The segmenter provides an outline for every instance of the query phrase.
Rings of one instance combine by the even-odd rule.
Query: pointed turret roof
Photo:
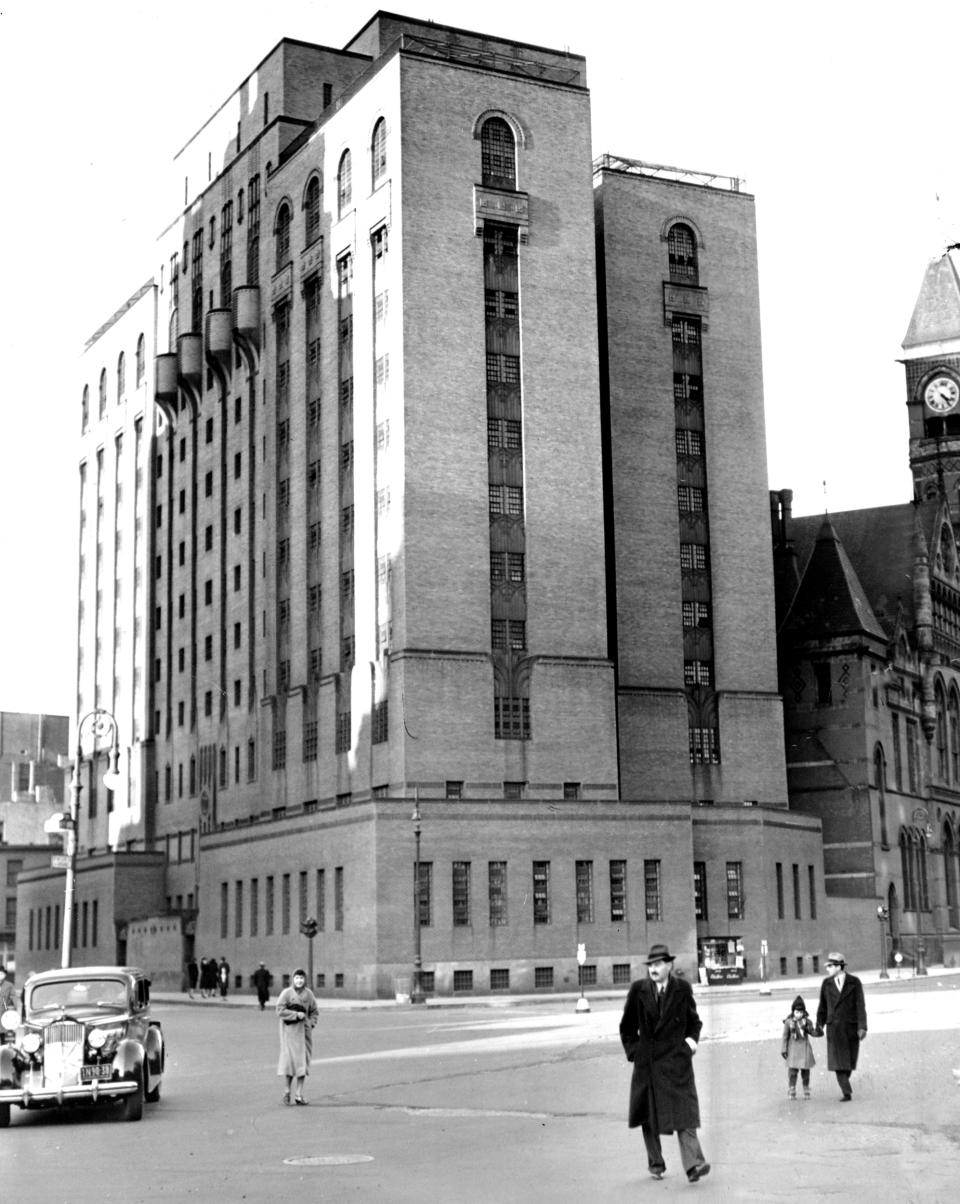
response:
[[[908,329],[901,346],[906,351],[931,344],[960,339],[960,251],[952,249],[928,264]]]
[[[824,518],[789,612],[783,624],[782,634],[795,640],[834,638],[865,635],[886,643],[887,637],[871,606],[866,593],[830,520]]]

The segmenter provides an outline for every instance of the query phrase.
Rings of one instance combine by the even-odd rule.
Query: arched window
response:
[[[948,922],[950,926],[956,928],[960,927],[960,909],[958,909],[958,875],[957,844],[950,823],[944,822],[942,832],[942,851],[944,866],[945,900],[948,911]]]
[[[99,387],[99,416],[101,419],[106,415],[107,401],[107,377],[106,370],[102,369],[100,376]]]
[[[885,790],[886,786],[886,770],[885,759],[882,746],[878,743],[875,749],[874,756],[875,785],[878,793],[878,803],[880,830],[880,839],[882,846],[887,847],[888,843]]]
[[[138,388],[143,383],[145,372],[145,344],[144,335],[141,333],[138,338],[136,350],[136,384]]]
[[[386,173],[387,158],[386,153],[386,126],[385,119],[381,117],[375,124],[371,144],[372,185],[374,189]]]
[[[344,151],[341,157],[338,170],[338,217],[343,217],[352,202],[352,166],[351,153],[349,149]]]
[[[125,353],[121,351],[118,358],[117,369],[117,395],[118,401],[125,395]]]
[[[81,410],[81,432],[84,433],[88,429],[89,421],[89,386],[84,386],[82,397]]]
[[[915,870],[912,843],[909,833],[906,829],[901,829],[899,840],[901,859],[901,870],[903,882],[903,906],[906,911],[916,910],[916,893]]]
[[[321,187],[319,177],[315,175],[309,181],[306,192],[304,205],[305,213],[305,228],[306,244],[310,245],[320,236],[321,198]]]
[[[696,240],[692,228],[684,223],[675,223],[668,232],[668,249],[669,273],[671,281],[693,284],[698,284],[699,280]]]
[[[942,685],[938,680],[935,690],[936,725],[935,732],[937,756],[937,773],[942,781],[947,781],[949,773],[948,757],[946,701]]]
[[[927,862],[927,848],[925,835],[921,832],[916,832],[914,845],[916,860],[917,908],[921,911],[930,911],[930,905],[928,887]]]
[[[276,270],[279,271],[290,260],[290,239],[291,213],[289,205],[285,201],[280,207],[277,214],[275,229],[276,257]]]
[[[175,352],[177,349],[177,342],[179,335],[179,321],[178,310],[176,307],[171,313],[168,326],[168,352]]]
[[[484,186],[508,189],[516,189],[516,146],[513,130],[503,118],[491,117],[484,122],[481,131],[481,166],[482,182]]]
[[[951,782],[955,784],[960,782],[960,699],[955,687],[951,689],[948,701],[948,727]]]

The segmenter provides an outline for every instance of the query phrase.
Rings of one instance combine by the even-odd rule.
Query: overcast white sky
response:
[[[899,502],[910,498],[903,372],[896,360],[928,259],[942,252],[948,233],[960,240],[960,164],[954,59],[960,33],[960,4],[943,0],[882,4],[841,0],[788,3],[686,0],[683,6],[615,1],[419,0],[389,7],[416,17],[585,54],[592,97],[594,151],[742,177],[756,195],[770,486],[794,488],[797,513]],[[85,339],[154,271],[153,239],[174,216],[159,204],[172,156],[283,35],[340,48],[369,18],[376,5],[296,1],[214,3],[209,0],[92,0],[74,5],[12,0],[0,10],[0,110],[4,115],[6,183],[0,194],[3,279],[0,326],[6,392],[0,446],[0,709],[73,714],[74,692],[78,363]]]

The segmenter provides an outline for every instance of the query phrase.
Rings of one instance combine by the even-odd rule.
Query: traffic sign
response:
[[[65,869],[69,868],[70,860],[69,856],[64,854],[54,854],[51,858],[51,867],[54,868]]]

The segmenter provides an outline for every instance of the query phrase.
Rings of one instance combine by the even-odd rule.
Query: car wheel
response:
[[[139,1121],[143,1116],[144,1092],[143,1070],[141,1066],[135,1072],[134,1080],[136,1084],[136,1090],[130,1094],[123,1097],[123,1119],[127,1121]]]
[[[145,1093],[145,1101],[151,1103],[155,1103],[159,1101],[161,1092],[161,1077],[158,1075],[154,1083]],[[149,1073],[147,1076],[147,1082],[150,1082]]]
[[[0,1106],[0,1128],[4,1128],[9,1127],[10,1123],[11,1107],[9,1103],[2,1103]]]

